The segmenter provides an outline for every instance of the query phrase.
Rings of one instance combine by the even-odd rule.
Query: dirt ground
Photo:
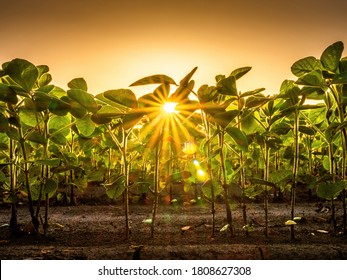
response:
[[[264,238],[264,214],[263,205],[259,203],[251,203],[247,205],[248,219],[255,229],[246,236],[242,228],[242,208],[233,209],[233,215],[235,236],[231,238],[228,231],[220,231],[226,223],[224,205],[219,203],[216,207],[216,229],[215,236],[211,238],[212,219],[210,205],[163,205],[159,207],[154,238],[150,239],[150,226],[143,221],[151,217],[151,205],[131,205],[131,235],[127,241],[124,237],[124,218],[122,205],[109,205],[87,206],[89,205],[51,207],[49,217],[50,226],[48,235],[38,237],[27,234],[14,238],[9,236],[8,226],[10,211],[7,207],[0,209],[0,259],[97,259],[101,260],[112,259],[197,259],[201,260],[236,259],[279,259],[283,260],[298,259],[347,259],[347,237],[332,232],[332,225],[329,221],[330,213],[329,208],[318,207],[316,203],[299,203],[296,208],[296,215],[303,218],[295,227],[296,231],[296,240],[291,242],[290,233],[290,227],[284,225],[290,215],[290,206],[286,203],[270,204],[269,213],[269,238]],[[19,223],[25,225],[28,221],[28,209],[22,206],[18,211],[18,217]],[[337,204],[338,227],[341,222],[342,210],[341,206]]]

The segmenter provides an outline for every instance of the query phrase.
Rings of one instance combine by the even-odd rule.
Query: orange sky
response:
[[[125,88],[137,79],[154,74],[166,74],[178,81],[196,65],[199,69],[194,76],[196,88],[205,83],[213,85],[215,75],[220,74],[228,75],[235,67],[252,66],[253,70],[239,81],[239,90],[245,91],[264,86],[269,94],[277,93],[283,79],[292,78],[290,67],[298,59],[311,55],[318,57],[325,48],[336,41],[343,41],[347,47],[347,0],[341,0],[293,0],[289,1],[271,0],[244,0],[240,1],[226,0],[182,0],[170,1],[148,0],[59,0],[12,0],[1,3],[0,64],[17,57],[27,59],[36,64],[45,64],[50,67],[54,84],[64,88],[71,79],[78,77],[84,77],[88,83],[90,92],[96,94],[109,89]],[[134,87],[133,92],[140,94],[150,89]]]

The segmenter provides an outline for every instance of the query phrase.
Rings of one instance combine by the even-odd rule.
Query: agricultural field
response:
[[[136,81],[126,89],[114,89],[96,94],[89,93],[87,83],[82,77],[69,81],[67,90],[52,84],[52,78],[46,65],[35,66],[29,61],[17,58],[3,64],[0,73],[0,223],[0,259],[347,259],[346,193],[347,185],[347,57],[343,57],[344,44],[337,42],[325,48],[320,58],[308,57],[298,60],[290,68],[296,80],[284,80],[277,95],[266,95],[265,87],[243,92],[238,91],[237,82],[252,69],[248,66],[235,69],[228,75],[216,75],[216,85],[202,85],[196,89],[193,79],[197,66],[178,82],[164,74],[152,75]],[[139,97],[135,94],[136,88],[146,85],[157,85],[154,91]]]

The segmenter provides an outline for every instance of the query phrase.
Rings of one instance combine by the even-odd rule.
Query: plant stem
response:
[[[154,195],[152,211],[152,215],[151,232],[151,238],[154,238],[155,221],[156,217],[157,210],[158,204],[158,199],[159,181],[160,177],[159,175],[160,155],[160,144],[159,144],[156,146],[155,155],[155,163],[154,182]],[[162,137],[162,134],[160,134],[160,137]]]
[[[224,130],[221,130],[218,135],[219,136],[219,140],[220,154],[219,152],[221,163],[222,183],[223,188],[224,192],[224,200],[226,208],[227,222],[229,226],[230,234],[231,237],[233,237],[233,226],[232,215],[228,197],[228,188],[226,176],[226,171],[224,155],[224,134]]]

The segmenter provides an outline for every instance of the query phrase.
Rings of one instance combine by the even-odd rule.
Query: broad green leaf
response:
[[[83,136],[87,137],[91,135],[94,132],[95,128],[95,123],[91,120],[91,116],[90,115],[86,115],[84,118],[78,119],[76,121],[76,126],[79,131]]]
[[[43,188],[43,193],[46,194],[51,198],[55,193],[58,187],[58,183],[52,178],[47,178]]]
[[[298,77],[302,77],[301,76],[310,72],[314,70],[321,69],[322,69],[322,66],[320,61],[314,57],[310,56],[299,60],[292,65],[291,70],[294,75]]]
[[[18,131],[17,129],[13,127],[9,127],[9,130],[6,131],[6,135],[11,139],[15,141],[19,141],[20,140],[20,136]]]
[[[70,131],[71,118],[68,116],[53,116],[49,119],[48,126],[50,135],[56,131],[59,131],[62,135],[66,136],[69,135]]]
[[[37,117],[40,122],[40,119],[36,114],[34,110],[31,110],[24,107],[22,107],[21,109],[20,107],[19,114],[21,122],[31,127],[35,127],[37,124]]]
[[[234,76],[236,80],[237,80],[249,72],[252,68],[253,67],[240,67],[242,68],[238,68],[232,71],[229,76]]]
[[[221,80],[217,83],[217,88],[219,93],[225,95],[237,96],[238,95],[236,83],[236,79],[234,76],[230,76]]]
[[[343,73],[338,74],[335,76],[334,77],[332,81],[332,84],[347,84],[347,72],[343,72]]]
[[[264,97],[264,95],[260,94],[258,94],[262,92],[266,89],[264,88],[257,88],[257,89],[250,91],[245,92],[240,95],[241,98],[246,97],[252,96],[257,97]]]
[[[67,141],[66,137],[61,133],[57,133],[55,132],[54,134],[49,137],[50,141],[51,141],[56,144],[61,145],[66,145]]]
[[[67,114],[70,110],[70,104],[60,99],[53,99],[49,104],[48,108],[50,112],[54,114],[54,115],[63,116],[67,115]]]
[[[125,115],[122,122],[123,126],[124,129],[127,130],[134,127],[142,118],[144,115],[144,113],[136,110],[131,110]]]
[[[296,82],[296,84],[301,85],[315,87],[322,88],[326,87],[325,80],[323,77],[321,70],[314,70],[300,77]]]
[[[322,54],[320,59],[324,67],[328,70],[336,73],[338,71],[339,63],[339,62],[341,58],[344,47],[343,42],[339,41],[331,45],[326,48]]]
[[[260,107],[267,103],[271,98],[263,96],[251,96],[247,98],[246,101],[245,107],[247,108],[251,108]]]
[[[170,97],[170,101],[173,102],[181,103],[182,102],[186,102],[193,89],[196,81],[192,80],[188,83],[188,85],[184,87],[183,86],[179,86],[176,90]]]
[[[69,112],[76,118],[81,118],[85,117],[88,112],[86,108],[84,107],[79,103],[78,102],[67,97],[69,99],[67,100],[64,98],[61,99],[65,102],[69,102],[70,109]]]
[[[77,102],[86,109],[90,112],[95,113],[98,111],[98,106],[93,96],[85,91],[80,89],[71,89],[67,91],[67,95],[73,100]]]
[[[52,81],[52,77],[49,73],[45,73],[39,77],[38,83],[38,87],[42,87],[47,85]]]
[[[28,92],[32,90],[35,84],[39,74],[39,72],[35,65],[26,60],[16,58],[7,64],[5,71],[13,81],[17,83],[24,91]]]
[[[81,78],[76,78],[72,80],[68,83],[68,87],[71,89],[79,89],[87,92],[88,90],[87,81],[86,83],[85,79]]]
[[[204,85],[203,85],[199,88],[197,93],[199,101],[201,104],[206,103],[212,101],[217,97],[218,93],[218,92],[214,86],[209,86],[206,84]]]
[[[9,130],[9,124],[8,120],[4,115],[0,113],[0,133],[1,133],[5,132]]]
[[[337,182],[332,183],[328,182],[323,182],[319,184],[318,185],[317,192],[317,196],[318,196],[325,199],[332,199],[338,196],[341,191],[345,188],[347,187],[347,182],[345,181],[339,181]]]
[[[224,129],[228,126],[230,122],[234,120],[240,113],[240,111],[238,110],[231,110],[229,111],[218,113],[213,116],[212,116],[211,120],[219,125]]]
[[[304,134],[312,136],[315,135],[316,131],[315,133],[315,130],[309,127],[303,126],[299,126],[299,131]]]
[[[180,82],[180,86],[184,87],[188,86],[188,84],[190,80],[198,68],[199,67],[194,67],[196,68],[192,68],[194,69],[184,77]]]
[[[5,84],[0,83],[0,101],[7,102],[5,103],[16,104],[18,101],[18,99],[15,91],[9,86]]]
[[[171,78],[165,75],[159,75],[161,74],[157,75],[148,76],[138,80],[130,85],[131,86],[138,86],[152,84],[163,84],[165,83],[170,84],[177,85],[175,81]]]
[[[201,188],[201,190],[205,196],[209,199],[212,199],[212,189],[213,187],[214,197],[216,197],[223,192],[223,190],[222,186],[215,181],[213,181],[209,180],[205,182]]]
[[[105,184],[104,186],[106,190],[106,194],[107,194],[109,198],[114,199],[118,198],[124,191],[125,189],[125,183],[124,185],[125,180],[124,176],[120,176],[120,177],[110,184]]]
[[[116,103],[126,107],[134,109],[138,108],[138,106],[136,96],[131,90],[127,89],[119,89],[115,90],[110,90],[103,93],[104,97]]]
[[[226,131],[233,139],[239,147],[241,150],[246,151],[248,150],[248,142],[247,137],[244,132],[239,129],[235,127],[228,127],[227,126]]]
[[[254,116],[258,116],[258,113],[256,112],[252,113],[254,114],[249,114],[246,116],[241,118],[241,122],[243,131],[247,134],[251,134],[257,131],[258,128],[259,130],[259,123],[255,120]]]
[[[43,135],[37,131],[36,130],[32,130],[26,137],[26,140],[36,143],[41,144],[43,145],[47,143],[47,139],[45,139],[44,135]]]
[[[272,126],[271,130],[270,131],[278,135],[286,135],[292,128],[292,126],[287,123],[283,122],[279,122],[281,123],[278,123]]]

